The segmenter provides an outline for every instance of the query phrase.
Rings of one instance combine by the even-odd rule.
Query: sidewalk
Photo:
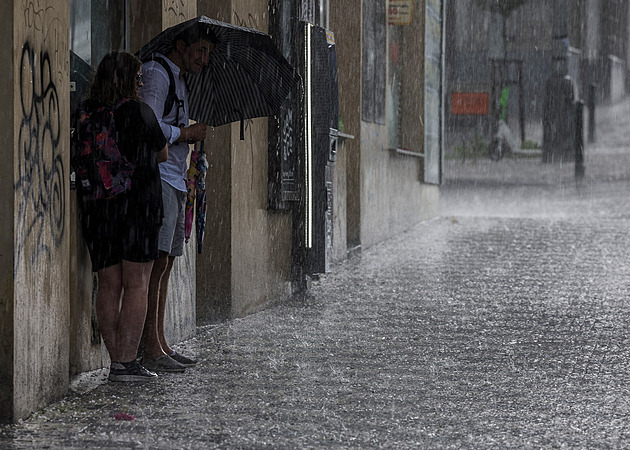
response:
[[[177,375],[163,375],[153,384],[105,383],[86,393],[78,391],[14,426],[0,427],[0,448],[289,448],[545,448],[549,447],[622,448],[630,445],[627,417],[630,409],[630,307],[627,296],[630,285],[630,164],[618,162],[626,153],[623,122],[614,127],[615,139],[603,139],[587,153],[585,182],[578,186],[571,177],[572,167],[547,168],[530,161],[492,163],[490,182],[468,163],[451,174],[443,190],[443,216],[424,223],[335,267],[333,273],[321,278],[305,296],[239,320],[200,328],[196,337],[177,348],[200,358],[200,365]],[[124,411],[136,417],[133,421],[116,420],[113,415]]]

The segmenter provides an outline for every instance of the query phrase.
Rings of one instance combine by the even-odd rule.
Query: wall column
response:
[[[3,50],[8,70],[3,71],[4,82],[0,83],[6,99],[14,98],[0,113],[0,120],[7,150],[0,174],[3,195],[0,200],[4,219],[1,223],[0,254],[0,275],[2,290],[0,294],[0,336],[2,344],[0,351],[0,419],[16,421],[65,394],[69,381],[69,210],[69,117],[66,112],[69,108],[69,3],[63,0],[48,0],[44,6],[25,1],[13,2],[13,12],[2,17]]]
[[[14,153],[6,151],[5,161],[0,167],[0,190],[4,195],[0,195],[0,208],[4,213],[5,220],[0,221],[0,423],[10,421],[13,417],[13,399],[14,395],[13,376],[14,313],[13,256],[13,226],[14,208],[13,185]],[[0,72],[0,96],[5,99],[11,99],[13,95],[13,76],[15,64],[13,53],[13,14],[9,12],[0,16],[0,39],[4,44],[0,49],[0,60],[7,62],[4,70]],[[6,149],[15,148],[15,141],[14,124],[15,106],[12,108],[8,106],[0,109],[0,138],[6,145]]]

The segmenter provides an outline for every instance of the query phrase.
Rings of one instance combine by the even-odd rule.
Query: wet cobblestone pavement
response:
[[[587,154],[587,176],[581,185],[572,180],[573,165],[544,167],[536,160],[466,163],[447,160],[442,215],[336,266],[334,272],[314,282],[308,294],[251,316],[218,325],[200,327],[197,336],[177,348],[200,358],[200,364],[180,375],[165,375],[151,385],[104,383],[87,393],[74,393],[16,425],[0,427],[0,448],[549,448],[622,448],[630,446],[630,306],[628,290],[630,283],[630,166],[624,162],[630,150],[614,144],[624,137],[618,133],[616,142],[603,140]],[[135,416],[135,421],[115,420],[114,415],[123,411]],[[92,383],[105,375],[94,373]]]

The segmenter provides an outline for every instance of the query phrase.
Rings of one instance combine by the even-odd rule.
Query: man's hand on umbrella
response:
[[[207,125],[202,123],[194,123],[187,127],[181,126],[180,127],[181,132],[180,136],[176,141],[181,142],[193,143],[199,141],[205,140],[206,136]]]

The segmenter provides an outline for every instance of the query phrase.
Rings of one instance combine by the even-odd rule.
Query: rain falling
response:
[[[150,1],[45,0],[43,6],[15,5],[22,13],[6,20],[20,58],[14,90],[17,99],[13,198],[14,209],[11,301],[0,301],[0,448],[625,448],[629,447],[630,315],[628,292],[630,241],[630,106],[627,62],[630,58],[630,2],[626,0],[253,0],[163,2],[158,11]],[[99,62],[114,49],[124,51],[140,67],[129,76],[140,93],[159,70],[165,88],[155,113],[156,153],[166,146],[172,162],[179,142],[186,171],[176,181],[165,179],[168,157],[154,174],[178,192],[184,208],[181,255],[172,248],[148,259],[170,261],[168,291],[152,318],[162,326],[164,356],[149,355],[146,330],[138,328],[131,361],[117,360],[98,308],[100,287],[112,281],[95,269],[82,235],[101,223],[80,224],[81,173],[70,179],[70,138],[57,129],[73,125],[64,115],[78,108],[89,94]],[[187,32],[208,50],[195,64]],[[121,218],[142,213],[125,201]],[[156,214],[155,203],[141,204],[147,218]],[[111,304],[125,305],[124,289]],[[160,361],[193,360],[166,367]],[[157,103],[146,94],[137,103]],[[170,83],[182,87],[172,98]]]

